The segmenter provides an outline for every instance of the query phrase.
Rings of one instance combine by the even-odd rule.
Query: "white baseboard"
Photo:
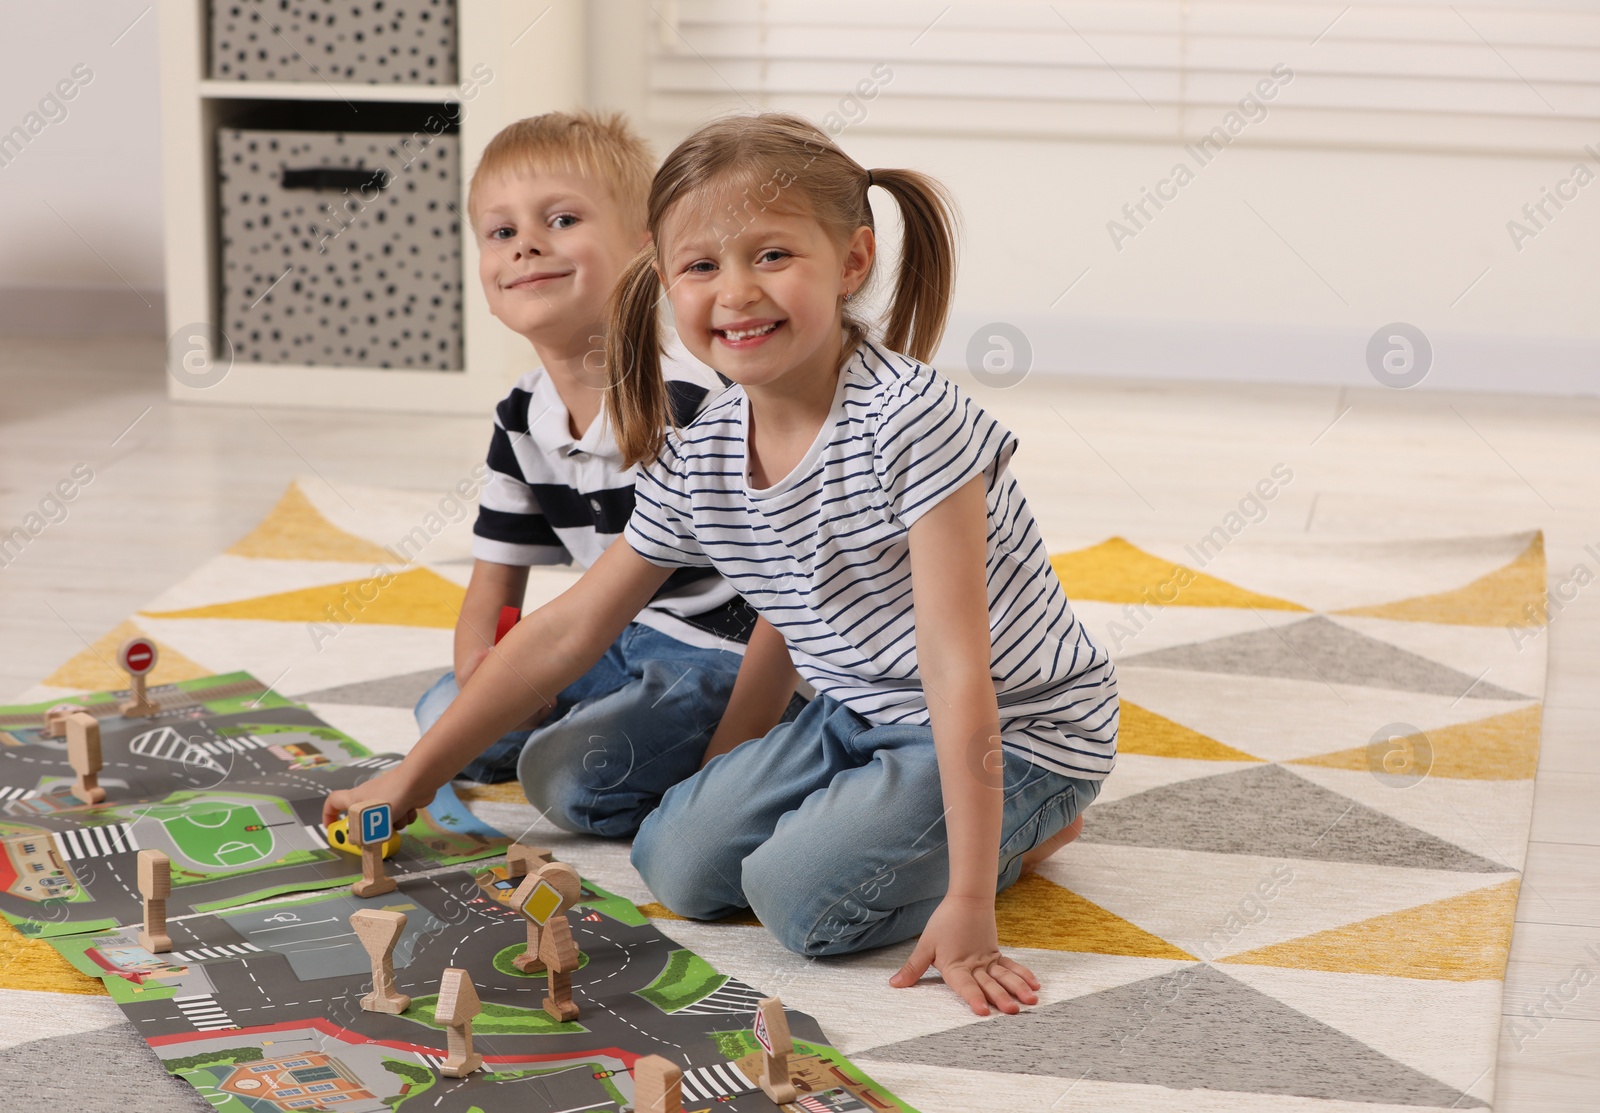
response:
[[[1368,369],[1367,349],[1375,330],[1291,328],[1275,326],[1081,318],[1039,314],[1004,317],[956,311],[934,361],[941,367],[969,367],[969,343],[983,330],[976,350],[1003,353],[1003,346],[986,338],[996,332],[983,327],[1000,321],[1019,328],[1031,347],[1031,373],[1070,374],[1117,378],[1227,381],[1348,386],[1389,385]],[[1432,364],[1413,389],[1552,395],[1600,395],[1600,338],[1519,336],[1460,332],[1428,332]],[[1004,368],[1003,354],[997,354],[991,367]]]
[[[160,291],[135,291],[126,287],[0,287],[0,333],[66,336],[137,335],[166,336],[164,297]]]

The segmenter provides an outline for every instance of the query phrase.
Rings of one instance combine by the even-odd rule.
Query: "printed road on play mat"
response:
[[[359,858],[330,847],[321,824],[321,804],[330,791],[352,786],[399,761],[398,755],[375,755],[301,706],[278,696],[243,672],[151,689],[162,710],[152,718],[123,718],[114,693],[102,692],[70,700],[99,719],[103,761],[99,782],[107,798],[96,806],[77,799],[64,741],[42,735],[44,705],[0,707],[0,913],[26,935],[49,937],[110,928],[135,921],[142,913],[136,886],[138,850],[160,849],[173,861],[169,915],[229,907],[281,893],[327,888],[359,877]],[[447,786],[409,829],[389,868],[401,872],[468,861],[498,852],[509,840],[471,815]]]
[[[684,1096],[694,1109],[714,1102],[733,1113],[777,1108],[756,1086],[760,1053],[750,1029],[761,992],[728,978],[657,930],[631,902],[588,883],[569,917],[583,960],[572,981],[579,1019],[560,1023],[544,1013],[545,975],[520,973],[511,961],[526,949],[527,923],[508,906],[514,885],[500,866],[401,879],[398,890],[365,901],[344,890],[168,922],[174,950],[152,955],[129,930],[57,939],[51,943],[81,971],[103,978],[113,997],[167,1067],[220,1111],[316,1108],[335,1098],[340,1109],[378,1113],[410,1104],[437,1110],[534,1113],[619,1107],[633,1100],[632,1066],[644,1054],[664,1055],[684,1069]],[[787,1017],[797,1044],[790,1071],[805,1100],[785,1108],[821,1113],[910,1107],[896,1101],[829,1045],[813,1017],[790,1010]],[[370,958],[350,926],[350,914],[365,906],[403,912],[408,920],[394,951],[397,989],[412,999],[401,1015],[363,1011],[358,1002],[372,985]],[[474,1024],[474,1044],[486,1066],[463,1080],[440,1075],[447,1035],[434,1016],[442,970],[466,968],[484,1005]]]

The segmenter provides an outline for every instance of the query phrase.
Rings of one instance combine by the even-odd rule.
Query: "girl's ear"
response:
[[[661,260],[658,253],[652,252],[652,258],[651,265],[660,283],[665,287],[666,281]],[[640,252],[654,244],[654,236],[647,230],[642,233],[638,246]]]
[[[875,235],[870,227],[862,226],[857,228],[848,242],[844,251],[842,276],[843,292],[855,293],[861,287],[870,271],[876,250]]]

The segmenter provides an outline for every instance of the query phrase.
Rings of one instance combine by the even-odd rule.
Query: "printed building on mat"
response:
[[[304,1052],[265,1059],[237,1065],[219,1086],[222,1091],[269,1104],[285,1110],[358,1109],[357,1102],[376,1102],[376,1095],[364,1088],[359,1078],[340,1061],[321,1052]]]
[[[70,898],[76,886],[75,880],[62,861],[48,832],[38,831],[34,834],[22,835],[0,840],[0,890],[28,900],[40,901],[51,898]]]

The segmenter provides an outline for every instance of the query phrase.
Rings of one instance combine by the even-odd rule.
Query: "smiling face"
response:
[[[703,217],[708,208],[692,200],[675,206],[663,224],[658,263],[683,343],[698,359],[747,388],[760,389],[783,382],[796,373],[804,377],[836,371],[840,351],[843,297],[860,287],[871,264],[874,244],[871,230],[862,226],[841,244],[811,214],[746,208],[736,228]],[[710,212],[738,212],[746,202],[744,191],[729,188],[726,195],[707,198]]]
[[[631,227],[607,187],[589,176],[569,171],[550,169],[531,174],[503,174],[478,184],[474,194],[474,226],[479,242],[479,275],[491,312],[511,329],[542,348],[588,343],[587,337],[604,319],[606,304],[615,283],[644,240],[643,230]]]

